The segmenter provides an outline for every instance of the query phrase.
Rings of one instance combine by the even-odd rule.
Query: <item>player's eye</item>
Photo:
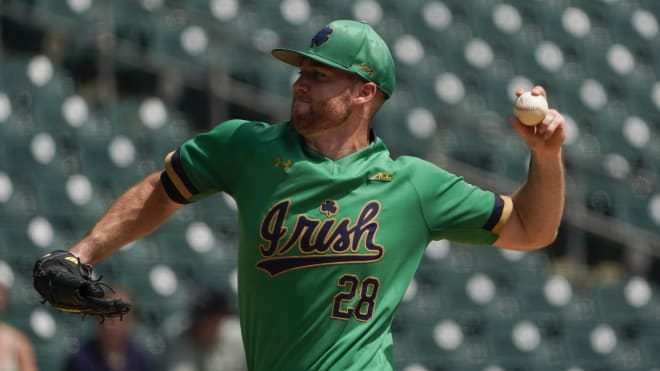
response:
[[[322,71],[318,70],[310,70],[312,71],[304,70],[300,70],[298,73],[299,77],[297,78],[302,79],[307,79],[315,81],[324,81],[328,79],[328,74]]]
[[[314,71],[309,71],[309,73],[307,75],[311,78],[317,80],[319,80],[327,78],[327,74],[324,72],[320,70],[312,70]]]

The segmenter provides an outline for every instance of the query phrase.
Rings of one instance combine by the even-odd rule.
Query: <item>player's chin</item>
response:
[[[297,115],[293,114],[291,120],[291,126],[298,134],[303,136],[310,133],[313,129],[312,125],[312,121],[307,117],[301,117],[301,115]]]

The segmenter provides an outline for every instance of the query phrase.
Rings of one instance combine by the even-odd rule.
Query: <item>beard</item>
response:
[[[326,130],[341,126],[348,118],[352,112],[352,108],[350,104],[351,95],[347,94],[327,100],[316,101],[299,97],[294,97],[291,106],[291,126],[302,136],[310,135],[315,133],[319,133]]]

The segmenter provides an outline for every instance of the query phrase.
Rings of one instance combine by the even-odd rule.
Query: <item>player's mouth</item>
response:
[[[306,97],[302,95],[294,95],[293,99],[293,103],[311,103],[311,99],[310,97]]]
[[[294,111],[301,110],[308,110],[311,105],[311,100],[307,99],[294,99],[292,105],[293,112]]]

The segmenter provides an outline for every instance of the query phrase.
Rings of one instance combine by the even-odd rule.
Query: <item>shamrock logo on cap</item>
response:
[[[328,41],[330,37],[330,34],[334,31],[328,26],[326,26],[322,29],[313,37],[311,47],[318,46]]]

